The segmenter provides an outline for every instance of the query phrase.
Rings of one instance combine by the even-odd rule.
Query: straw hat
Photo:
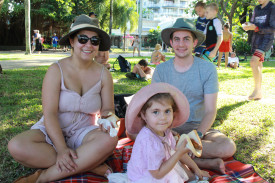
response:
[[[99,47],[99,51],[107,51],[109,50],[111,45],[111,41],[109,35],[104,31],[99,28],[98,18],[91,18],[86,15],[81,15],[76,18],[74,23],[73,23],[71,28],[68,34],[61,38],[59,42],[60,45],[70,45],[69,39],[70,35],[71,35],[80,31],[81,30],[90,30],[97,33],[98,35],[101,39]]]
[[[190,111],[189,108],[189,104],[187,99],[183,93],[180,90],[173,86],[169,84],[165,83],[154,83],[149,85],[148,85],[139,90],[132,98],[127,108],[125,119],[125,124],[127,132],[132,135],[137,135],[142,128],[146,124],[144,120],[141,118],[139,114],[143,106],[148,100],[150,98],[156,94],[159,93],[170,93],[174,100],[176,104],[178,109],[174,114],[174,119],[172,124],[172,128],[180,126],[186,122],[189,116]]]
[[[161,35],[163,42],[165,42],[165,44],[171,47],[170,42],[170,37],[173,32],[178,31],[187,30],[195,34],[195,35],[198,40],[198,44],[195,46],[197,47],[203,43],[205,39],[205,35],[201,32],[196,30],[196,28],[192,20],[184,18],[178,18],[172,27],[168,28],[162,30]]]

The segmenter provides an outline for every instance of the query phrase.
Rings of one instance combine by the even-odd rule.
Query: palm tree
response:
[[[128,22],[130,22],[130,32],[131,32],[135,31],[138,26],[138,18],[139,16],[137,12],[136,11],[136,4],[135,0],[121,0],[119,1],[115,1],[114,6],[114,8],[113,13],[117,16],[115,17],[114,18],[113,22],[115,26],[115,27],[119,27],[124,35],[124,44],[125,42],[126,36],[126,32],[128,28],[127,25]],[[124,45],[124,51],[125,49],[125,43]]]

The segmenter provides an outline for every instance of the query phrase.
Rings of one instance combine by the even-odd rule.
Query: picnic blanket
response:
[[[225,175],[221,175],[215,172],[208,170],[206,170],[210,173],[211,177],[208,182],[215,183],[269,183],[259,176],[255,171],[252,165],[242,163],[238,161],[231,157],[225,161],[226,173]],[[127,163],[131,155],[131,150],[133,146],[134,142],[127,138],[122,138],[124,139],[119,140],[118,144],[115,150],[113,155],[106,160],[106,163],[112,168],[114,172],[127,172]],[[92,173],[83,173],[76,175],[57,181],[51,183],[69,183],[87,182],[92,183],[107,182],[109,181],[105,178]]]

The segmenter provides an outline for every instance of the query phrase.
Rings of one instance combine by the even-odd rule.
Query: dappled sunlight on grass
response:
[[[275,70],[274,72],[275,62],[265,62],[263,72],[263,86],[264,98],[268,102],[256,101],[247,101],[245,96],[249,95],[253,88],[253,79],[251,69],[248,62],[241,62],[242,68],[236,69],[228,69],[222,68],[218,69],[220,93],[218,97],[217,116],[214,124],[214,128],[218,129],[236,142],[237,146],[237,152],[235,157],[242,162],[252,164],[260,175],[267,180],[275,180],[275,157],[275,131],[274,127],[275,123],[275,105],[271,104],[271,99],[275,99]],[[7,147],[8,141],[17,134],[28,129],[41,118],[42,114],[41,95],[42,82],[48,66],[29,69],[23,69],[5,70],[4,74],[0,77],[0,145],[0,149],[2,160],[0,166],[0,181],[12,182],[14,179],[33,171],[33,169],[26,168],[12,159],[8,152]],[[114,82],[114,90],[115,94],[133,94],[141,88],[151,83],[151,80],[147,81],[131,80],[125,77],[125,73],[119,72],[120,68],[118,62],[114,66],[117,71],[111,72]],[[146,58],[150,61],[150,57],[126,57],[133,67],[140,59]],[[110,62],[112,68],[116,58],[111,57]],[[14,54],[12,58],[18,58]]]

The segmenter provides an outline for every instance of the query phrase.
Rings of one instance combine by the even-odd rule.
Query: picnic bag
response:
[[[130,62],[127,61],[123,56],[119,55],[117,59],[118,62],[120,67],[121,72],[131,72],[131,66]]]

